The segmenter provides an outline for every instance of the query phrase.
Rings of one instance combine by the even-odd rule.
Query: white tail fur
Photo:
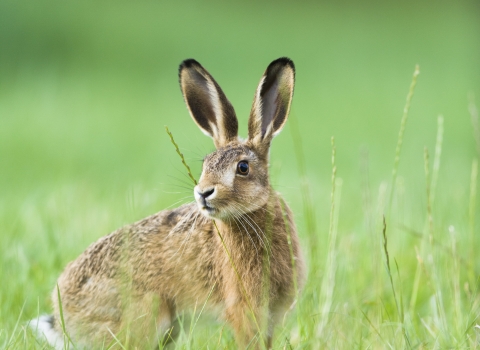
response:
[[[28,323],[31,329],[36,332],[39,338],[45,338],[49,344],[58,350],[64,350],[64,345],[63,336],[54,329],[53,324],[53,316],[49,315],[42,315],[37,318],[32,320]]]

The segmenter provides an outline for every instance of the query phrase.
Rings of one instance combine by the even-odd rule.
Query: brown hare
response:
[[[238,137],[238,123],[234,109],[213,77],[196,60],[188,59],[181,63],[179,73],[181,89],[191,116],[202,131],[213,139],[217,151],[205,156],[201,177],[194,189],[195,203],[187,204],[173,210],[165,210],[116,231],[92,244],[75,260],[69,263],[59,278],[52,296],[54,311],[52,316],[42,316],[30,322],[31,326],[53,346],[61,350],[72,342],[75,348],[106,348],[119,342],[131,348],[154,348],[169,341],[175,332],[175,319],[178,312],[201,307],[218,313],[233,329],[238,348],[271,348],[274,326],[291,306],[304,278],[304,264],[291,211],[281,197],[270,186],[268,168],[270,143],[285,125],[293,96],[295,72],[293,62],[286,57],[272,62],[266,70],[256,91],[248,123],[248,137],[245,141]]]

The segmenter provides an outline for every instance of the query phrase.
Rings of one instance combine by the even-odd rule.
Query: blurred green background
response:
[[[51,187],[78,181],[104,187],[165,182],[178,162],[162,126],[168,125],[187,155],[196,160],[213,147],[190,120],[178,88],[177,67],[183,59],[192,57],[202,63],[218,81],[235,107],[240,121],[242,135],[246,135],[246,124],[255,88],[268,63],[279,56],[289,56],[297,66],[297,79],[292,115],[299,123],[310,175],[321,183],[329,172],[330,135],[337,138],[339,170],[342,177],[357,176],[361,149],[368,151],[373,175],[383,179],[389,177],[403,107],[415,64],[420,64],[421,72],[406,132],[402,169],[422,172],[422,147],[434,144],[437,114],[445,115],[445,161],[455,166],[464,161],[470,162],[474,149],[467,105],[467,93],[480,91],[480,14],[478,2],[345,2],[334,4],[315,2],[194,2],[76,2],[44,1],[40,3],[1,1],[0,6],[0,187],[2,195],[25,196],[43,186]],[[287,128],[274,143],[272,162],[281,162],[284,180],[296,173],[290,132]]]
[[[213,150],[213,142],[202,134],[188,115],[178,85],[177,68],[182,59],[194,58],[211,72],[236,109],[244,137],[254,91],[266,66],[281,55],[291,57],[297,68],[295,93],[289,123],[272,144],[271,163],[275,187],[284,194],[297,216],[300,229],[304,228],[299,172],[294,145],[302,144],[307,174],[318,219],[320,240],[327,236],[330,195],[330,136],[336,136],[338,175],[344,183],[339,227],[349,234],[363,226],[361,207],[365,198],[365,186],[371,186],[371,196],[376,199],[379,183],[390,180],[401,117],[415,64],[419,64],[421,71],[408,119],[399,170],[410,197],[406,216],[425,217],[425,185],[423,150],[427,146],[433,158],[438,114],[444,115],[445,129],[439,187],[446,221],[449,209],[468,194],[471,162],[477,153],[468,108],[468,94],[480,97],[480,5],[478,1],[352,1],[324,2],[306,1],[178,2],[48,1],[36,2],[0,0],[0,211],[3,258],[3,279],[18,281],[0,292],[4,321],[13,324],[25,299],[32,315],[38,298],[41,311],[47,309],[48,294],[65,263],[75,257],[91,242],[115,228],[176,203],[193,199],[185,172],[163,128],[167,124],[198,178],[203,155]],[[21,288],[33,278],[36,290],[28,292]]]

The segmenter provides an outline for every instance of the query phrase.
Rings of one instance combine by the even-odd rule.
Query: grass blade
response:
[[[408,94],[407,93],[406,103],[404,107],[402,119],[401,120],[399,133],[395,153],[395,157],[392,172],[391,189],[390,193],[389,202],[388,213],[390,213],[394,194],[394,190],[397,176],[398,168],[403,141],[404,134],[411,102],[414,92],[417,81],[418,76],[420,73],[419,65],[416,65],[413,75],[411,83]]]

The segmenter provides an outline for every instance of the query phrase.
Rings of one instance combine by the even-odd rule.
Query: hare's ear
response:
[[[219,148],[238,138],[238,123],[234,109],[219,86],[210,74],[196,61],[191,58],[182,62],[179,68],[179,78],[182,92],[188,109],[192,117],[201,130],[207,135],[213,138],[216,147]]]
[[[295,76],[295,68],[293,63],[290,59],[283,57],[272,62],[267,68],[260,82],[256,92],[248,123],[248,128],[249,140],[258,147],[264,148],[268,150],[269,145],[273,137],[277,135],[283,127],[287,119],[293,95]]]

